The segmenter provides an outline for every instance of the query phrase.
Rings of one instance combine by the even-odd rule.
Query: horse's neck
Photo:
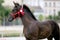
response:
[[[30,23],[34,21],[34,19],[32,18],[28,15],[29,16],[25,15],[21,18],[23,25],[27,27]]]

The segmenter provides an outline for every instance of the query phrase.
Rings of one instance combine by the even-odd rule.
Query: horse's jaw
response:
[[[8,21],[11,22],[15,19],[11,17],[9,17]]]

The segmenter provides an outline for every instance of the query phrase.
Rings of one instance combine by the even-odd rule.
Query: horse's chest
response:
[[[30,31],[29,28],[24,28],[23,33],[24,31],[25,36],[27,33],[28,35]]]
[[[31,32],[32,31],[28,28],[24,28],[24,30],[23,31],[25,36],[29,35]]]
[[[33,26],[25,28],[24,29],[23,31],[25,36],[31,38],[32,36],[36,36],[38,32],[37,30],[37,26],[35,29],[34,26],[32,27]]]

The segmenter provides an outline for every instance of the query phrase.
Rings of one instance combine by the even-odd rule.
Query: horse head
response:
[[[22,6],[17,3],[13,2],[15,6],[14,7],[12,10],[12,12],[10,14],[8,21],[10,21],[10,22],[14,20],[14,19],[18,17],[22,17],[24,14]]]
[[[35,20],[37,20],[34,16],[33,14],[28,7],[29,6],[23,5],[23,8],[21,4],[20,6],[18,3],[13,2],[15,6],[14,7],[12,10],[11,14],[10,12],[10,16],[8,20],[9,22],[10,20],[10,22],[14,20],[15,18],[24,16],[24,14],[28,14],[26,15],[30,16]]]

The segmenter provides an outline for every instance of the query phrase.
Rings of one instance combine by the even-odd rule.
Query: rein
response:
[[[15,19],[16,17],[15,16],[18,15],[19,18],[21,15],[24,16],[24,11],[22,7],[18,12],[13,14],[12,12],[11,15]],[[20,15],[20,14],[22,14]]]

